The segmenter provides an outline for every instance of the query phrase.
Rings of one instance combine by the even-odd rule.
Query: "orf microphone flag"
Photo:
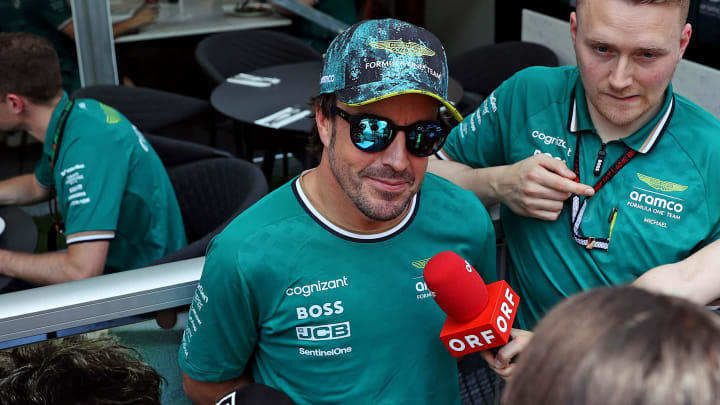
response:
[[[509,341],[512,324],[515,318],[519,301],[519,297],[504,280],[486,285],[482,278],[468,262],[454,252],[446,251],[437,254],[426,264],[423,276],[429,290],[433,292],[437,303],[447,315],[440,337],[450,352],[455,357],[504,345]]]

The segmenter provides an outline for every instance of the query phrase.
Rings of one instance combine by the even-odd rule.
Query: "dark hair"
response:
[[[331,109],[336,103],[337,98],[334,93],[329,93],[325,94],[322,94],[312,97],[309,102],[309,106],[311,110],[311,117],[313,120],[313,124],[307,148],[308,151],[318,157],[320,157],[323,149],[323,145],[319,135],[317,124],[315,118],[316,107],[319,107],[321,112],[327,117],[334,120],[334,118]]]
[[[596,405],[713,405],[720,402],[720,325],[715,314],[684,299],[652,293],[632,287],[602,288],[578,294],[559,304],[540,322],[528,347],[518,359],[517,370],[509,381],[503,396],[503,405],[568,405],[573,404]]]
[[[686,21],[689,13],[690,0],[625,0],[628,2],[637,5],[651,4],[652,5],[658,4],[662,5],[667,4],[674,4],[680,7],[681,11],[681,15],[683,23]],[[586,0],[577,0],[577,8],[579,8]]]
[[[12,93],[24,96],[36,103],[45,103],[58,95],[62,88],[62,78],[57,54],[51,43],[45,38],[26,33],[0,33],[0,96],[4,97],[8,94]]]
[[[0,404],[53,405],[97,404],[102,405],[160,405],[161,385],[166,380],[150,366],[138,359],[140,355],[134,349],[120,345],[115,338],[111,336],[89,339],[82,336],[75,336],[67,338],[47,341],[6,350],[0,352]]]

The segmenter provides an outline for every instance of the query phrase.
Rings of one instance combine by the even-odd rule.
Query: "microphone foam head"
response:
[[[444,251],[433,256],[424,268],[423,277],[428,287],[435,295],[435,300],[442,310],[452,319],[459,322],[468,321],[478,316],[484,310],[488,303],[488,293],[486,285],[482,278],[472,266],[456,253],[449,251]]]

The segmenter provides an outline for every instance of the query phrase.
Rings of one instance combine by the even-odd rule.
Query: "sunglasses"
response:
[[[398,131],[404,131],[406,139],[406,148],[410,154],[420,157],[427,157],[439,151],[442,147],[448,135],[447,127],[436,121],[419,121],[407,126],[396,125],[390,119],[367,114],[353,115],[333,105],[332,112],[350,124],[350,136],[353,143],[358,149],[369,153],[382,151],[391,145]]]

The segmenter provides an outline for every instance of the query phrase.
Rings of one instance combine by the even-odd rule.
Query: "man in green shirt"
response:
[[[185,235],[179,208],[172,186],[159,158],[140,132],[122,115],[110,107],[90,99],[70,100],[62,88],[57,54],[47,39],[24,33],[1,33],[0,41],[0,130],[23,130],[44,144],[43,153],[34,175],[24,175],[0,182],[0,204],[7,205],[29,204],[57,197],[54,211],[57,218],[63,219],[68,251],[43,254],[25,254],[0,249],[0,273],[35,284],[51,284],[91,277],[107,272],[113,272],[141,267],[185,245]]]
[[[571,294],[597,286],[629,283],[650,268],[684,259],[720,236],[720,195],[712,188],[720,182],[720,122],[696,105],[673,92],[670,80],[690,40],[691,26],[685,23],[690,1],[580,0],[570,22],[578,67],[532,68],[515,74],[488,97],[484,104],[451,133],[444,148],[444,156],[456,162],[435,162],[431,169],[470,189],[486,204],[501,203],[503,224],[511,255],[510,282],[522,298],[517,320],[520,328],[532,328],[550,307]],[[488,358],[503,369],[527,340],[519,339]]]
[[[428,31],[395,19],[365,21],[351,27],[333,41],[325,56],[319,96],[314,99],[316,129],[323,152],[319,167],[305,172],[273,192],[240,215],[212,241],[190,311],[179,353],[185,391],[197,404],[212,404],[225,394],[251,381],[285,392],[296,404],[388,404],[427,405],[460,403],[457,365],[439,338],[445,316],[434,301],[421,274],[428,259],[441,251],[454,251],[477,268],[495,268],[495,234],[488,214],[473,194],[425,171],[429,155],[440,149],[448,130],[438,122],[441,105],[460,118],[447,99],[447,68],[444,51],[438,39]]]
[[[81,86],[79,71],[74,41],[75,33],[71,7],[68,0],[7,0],[0,2],[0,32],[24,32],[41,36],[50,40],[58,54],[63,81],[63,87],[69,94]],[[155,21],[158,14],[157,8],[141,7],[129,18],[112,25],[113,35],[118,36]]]

